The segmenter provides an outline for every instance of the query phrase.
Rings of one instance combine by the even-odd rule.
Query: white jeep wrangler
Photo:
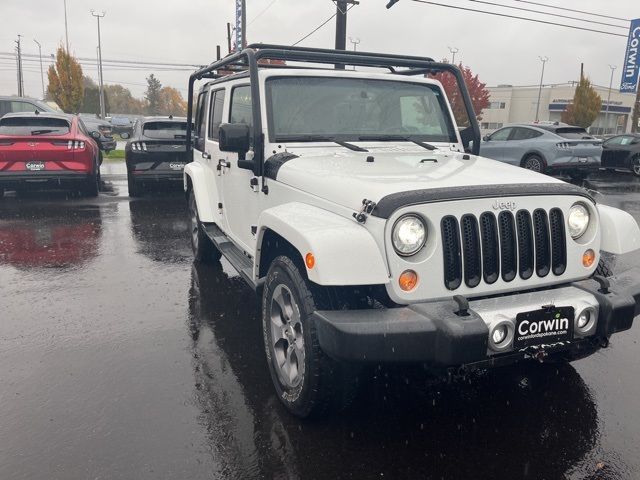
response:
[[[559,180],[477,156],[479,129],[466,88],[456,67],[424,58],[254,44],[192,74],[189,84],[188,143],[193,148],[193,160],[184,170],[184,187],[189,200],[194,255],[197,261],[217,261],[223,255],[262,298],[262,323],[266,356],[277,395],[290,411],[302,417],[318,412],[353,393],[359,367],[368,362],[422,363],[438,373],[490,367],[526,360],[571,360],[587,356],[607,345],[611,334],[630,328],[640,308],[640,272],[634,269],[612,278],[601,253],[622,254],[640,247],[640,230],[630,214],[597,203],[589,192]],[[471,126],[459,132],[442,85],[427,75],[446,71],[456,77]],[[208,79],[197,96],[195,118],[192,113],[195,81]],[[361,67],[359,71],[344,69],[345,65]]]

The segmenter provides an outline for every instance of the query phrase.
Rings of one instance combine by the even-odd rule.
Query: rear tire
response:
[[[83,192],[84,196],[94,198],[98,196],[99,192],[100,177],[99,173],[95,173],[90,175],[85,186],[84,185]]]
[[[127,176],[128,190],[129,197],[136,197],[140,196],[141,192],[141,187],[136,180],[132,178],[130,174]]]
[[[631,171],[636,177],[640,177],[640,155],[635,155],[631,160],[630,167],[631,165]]]
[[[522,167],[526,169],[534,171],[540,173],[546,173],[546,164],[544,160],[538,155],[533,154],[526,157],[522,162]]]
[[[206,263],[215,263],[219,261],[221,257],[221,252],[215,246],[211,240],[206,234],[199,219],[195,197],[192,189],[189,193],[189,213],[191,228],[191,244],[194,258],[197,262]]]
[[[262,319],[264,343],[268,366],[277,395],[285,407],[294,415],[302,418],[321,415],[331,408],[344,409],[352,402],[358,392],[358,374],[361,369],[357,366],[338,362],[328,357],[321,349],[318,341],[316,327],[310,315],[317,309],[308,282],[294,262],[288,256],[279,256],[272,262],[267,275],[262,297]]]

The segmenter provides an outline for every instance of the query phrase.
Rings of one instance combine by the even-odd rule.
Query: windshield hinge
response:
[[[370,200],[364,199],[362,201],[362,207],[360,211],[352,214],[352,215],[357,222],[362,224],[366,223],[368,215],[372,213],[376,206],[376,203]]]

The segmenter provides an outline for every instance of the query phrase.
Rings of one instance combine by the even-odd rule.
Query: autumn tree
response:
[[[159,114],[163,115],[186,116],[187,104],[178,90],[172,87],[163,87],[160,91],[160,99]]]
[[[61,46],[57,49],[55,65],[51,65],[48,70],[48,97],[57,103],[62,110],[67,113],[78,113],[83,101],[84,92],[82,68],[76,59]]]
[[[152,73],[147,79],[147,89],[145,94],[145,98],[147,102],[147,110],[150,115],[157,115],[160,113],[161,101],[161,96],[162,84]]]
[[[568,106],[566,111],[562,115],[562,121],[569,124],[587,128],[591,126],[596,119],[602,108],[602,100],[591,84],[590,80],[581,73],[581,78],[574,95],[573,102]]]
[[[634,107],[632,119],[632,132],[640,132],[640,84],[638,87],[635,105]]]
[[[441,82],[451,105],[458,126],[469,126],[469,120],[460,89],[455,77],[450,72],[441,72],[431,77]],[[470,68],[462,65],[462,62],[459,66],[461,71],[467,88],[469,92],[477,120],[482,120],[482,111],[488,107],[490,103],[490,95],[485,83],[480,81],[478,75],[474,75]]]

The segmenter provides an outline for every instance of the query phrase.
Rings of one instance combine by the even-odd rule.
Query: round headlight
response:
[[[392,241],[394,248],[399,255],[404,256],[408,256],[416,254],[425,244],[427,235],[426,227],[423,221],[418,217],[414,215],[408,215],[399,219],[394,226],[392,233]]]
[[[494,329],[492,336],[492,339],[495,345],[498,345],[502,343],[506,338],[508,334],[508,327],[505,325],[500,325]]]
[[[577,239],[583,235],[589,226],[590,218],[590,213],[586,206],[580,203],[576,203],[571,207],[568,218],[568,226],[570,235],[573,239]]]

